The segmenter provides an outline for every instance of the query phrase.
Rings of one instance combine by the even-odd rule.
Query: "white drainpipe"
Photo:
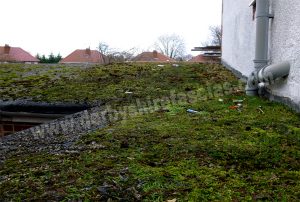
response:
[[[253,96],[258,94],[264,91],[259,91],[259,89],[263,89],[266,85],[271,85],[279,79],[285,77],[289,75],[290,65],[287,61],[282,63],[268,66],[268,54],[269,32],[269,19],[275,17],[269,13],[269,0],[256,0],[256,7],[256,42],[255,53],[254,66],[256,70],[252,72],[248,79],[246,90],[246,94]]]

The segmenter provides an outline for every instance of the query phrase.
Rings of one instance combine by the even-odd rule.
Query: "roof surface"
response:
[[[169,57],[155,51],[151,52],[144,52],[136,56],[133,60],[133,61],[146,62],[175,62],[175,60]]]
[[[81,50],[77,49],[79,50],[76,50],[62,60],[60,63],[104,63],[103,56],[99,51],[95,50],[91,50],[87,49]]]
[[[194,57],[190,60],[188,61],[191,62],[205,62],[209,61],[209,58],[205,57],[201,54],[201,55],[196,56]]]
[[[17,47],[8,47],[0,46],[0,61],[5,62],[39,62],[39,60],[33,56],[32,55],[21,48]],[[9,49],[8,53],[9,54],[5,53],[5,48],[7,48]]]

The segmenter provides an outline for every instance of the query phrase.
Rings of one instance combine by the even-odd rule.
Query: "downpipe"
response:
[[[269,0],[256,0],[256,38],[254,66],[256,70],[252,72],[248,78],[246,89],[246,94],[250,96],[263,95],[265,87],[273,84],[281,78],[288,77],[290,70],[290,64],[287,62],[283,62],[278,64],[272,65],[268,65],[268,54],[269,32],[269,22],[271,18],[274,18],[274,15],[269,13]]]

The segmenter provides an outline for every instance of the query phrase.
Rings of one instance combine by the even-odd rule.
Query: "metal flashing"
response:
[[[249,7],[254,6],[256,4],[256,0],[252,0],[250,4],[249,3]]]

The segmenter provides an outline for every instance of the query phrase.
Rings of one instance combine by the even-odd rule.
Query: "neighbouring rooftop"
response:
[[[93,64],[103,64],[105,61],[105,56],[98,51],[96,50],[92,50],[89,48],[88,48],[84,50],[80,49],[76,50],[71,53],[66,57],[61,60],[60,63],[65,64],[86,64],[84,63]]]
[[[0,46],[0,63],[12,62],[17,63],[38,63],[39,61],[39,60],[21,48],[17,47],[11,47],[8,45],[4,45],[6,46]]]
[[[158,52],[159,51],[154,50],[153,52],[144,52],[138,55],[134,58],[133,57],[133,61],[138,62],[169,62],[175,62],[177,61],[163,54]]]

